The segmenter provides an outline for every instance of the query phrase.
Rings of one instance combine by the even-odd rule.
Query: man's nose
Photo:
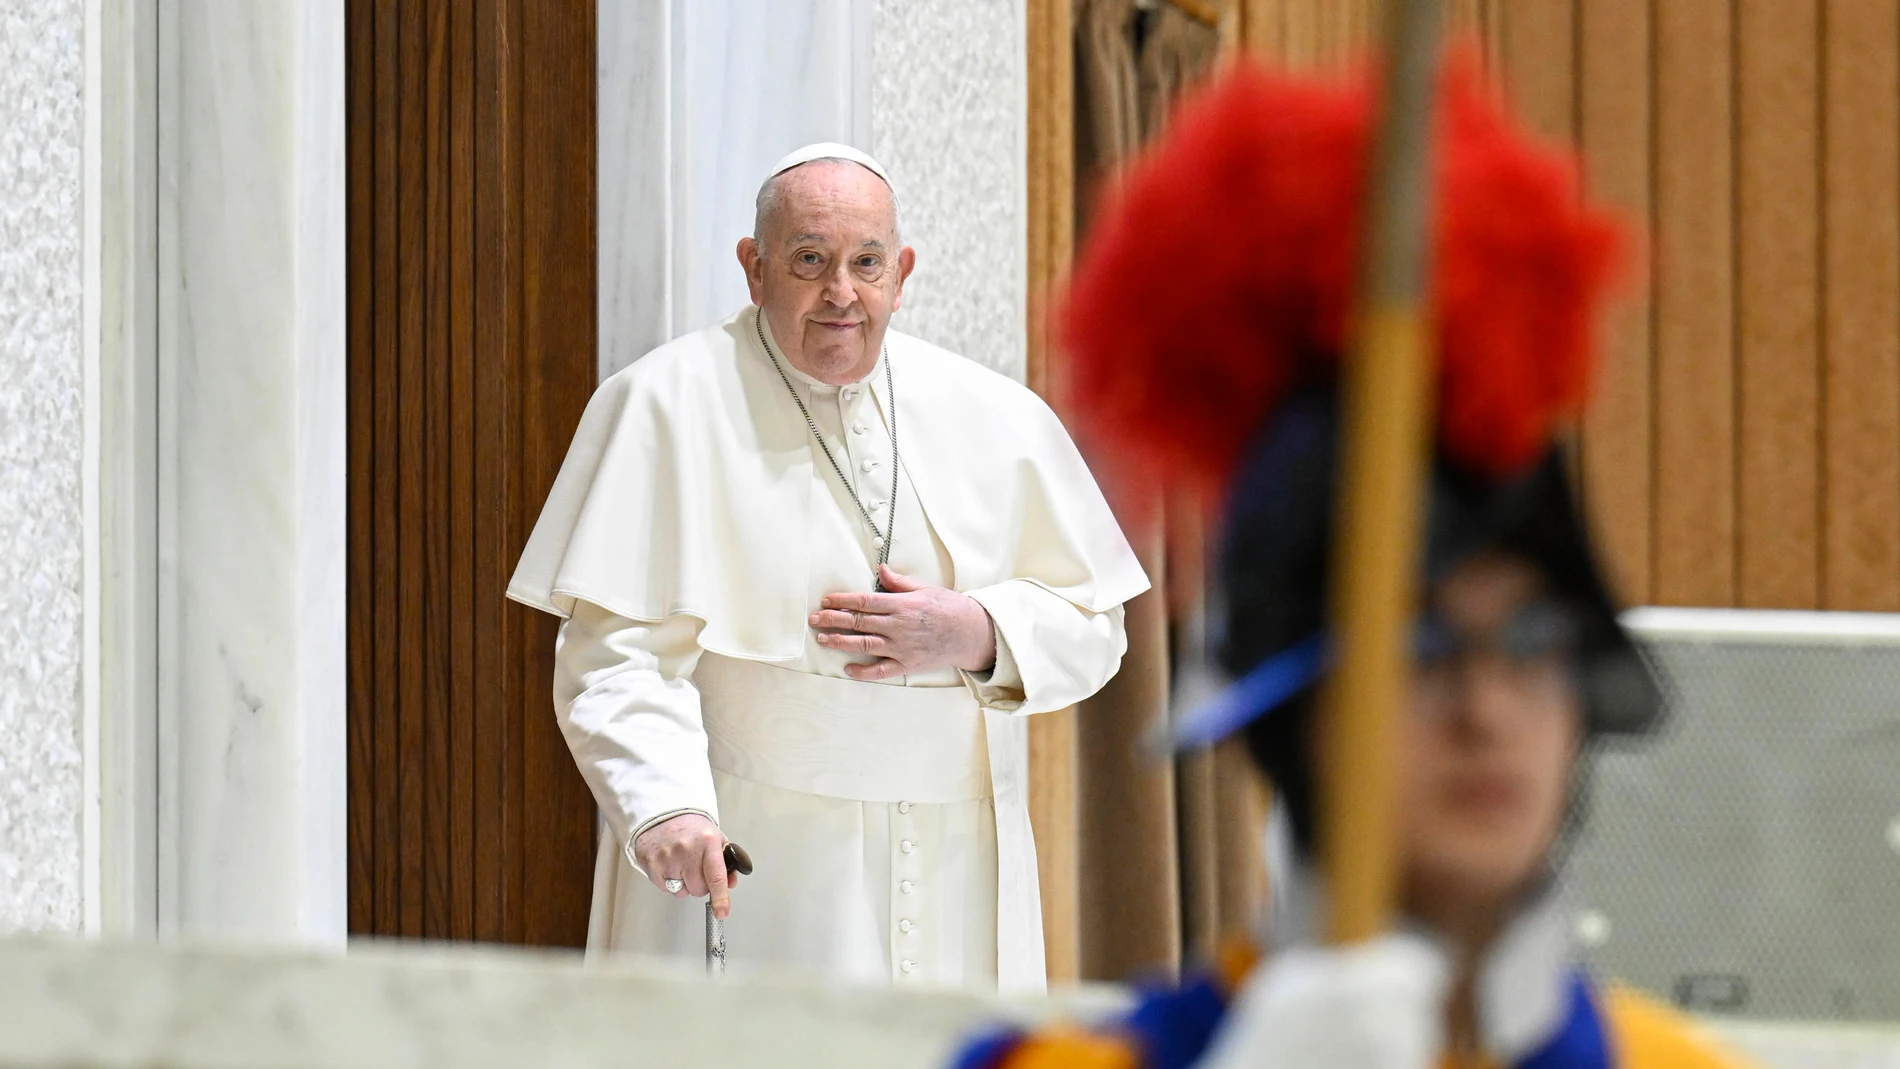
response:
[[[827,275],[823,295],[829,303],[842,308],[855,303],[856,293],[847,269],[842,263]]]
[[[1517,712],[1516,705],[1524,699],[1520,690],[1513,684],[1508,671],[1494,656],[1465,657],[1457,667],[1458,681],[1455,717],[1460,728],[1467,733],[1487,736],[1499,732]]]

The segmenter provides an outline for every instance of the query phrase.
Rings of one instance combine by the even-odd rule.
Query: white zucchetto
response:
[[[793,168],[816,160],[832,158],[847,160],[863,167],[875,174],[889,186],[894,186],[884,168],[871,156],[846,144],[831,142],[821,142],[807,145],[795,150],[775,163],[766,177],[765,182]]]

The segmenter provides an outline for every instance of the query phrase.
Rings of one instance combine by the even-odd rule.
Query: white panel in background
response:
[[[672,312],[670,57],[671,0],[604,0],[597,8],[598,338],[598,375],[603,380],[675,334]]]
[[[767,167],[792,149],[817,140],[839,140],[869,149],[871,0],[602,0],[598,25],[600,372],[603,379],[670,338],[709,325],[745,304],[749,297],[734,253],[737,240],[751,232],[755,193]]]
[[[770,165],[794,148],[816,141],[841,141],[870,149],[870,0],[673,0],[672,137],[674,296],[674,333],[706,327],[743,306],[749,298],[734,250],[739,239],[751,233],[756,191]]]

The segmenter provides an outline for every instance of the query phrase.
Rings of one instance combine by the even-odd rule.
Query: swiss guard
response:
[[[1437,358],[1419,391],[1436,419],[1418,422],[1410,550],[1394,568],[1412,585],[1393,662],[1391,775],[1324,792],[1325,771],[1347,744],[1327,701],[1351,666],[1340,643],[1342,530],[1376,521],[1340,495],[1354,441],[1351,365],[1366,349],[1364,237],[1381,111],[1374,77],[1313,81],[1236,64],[1183,106],[1152,150],[1129,166],[1079,256],[1064,313],[1073,415],[1151,485],[1210,489],[1225,505],[1214,589],[1221,666],[1236,681],[1214,700],[1173,719],[1172,745],[1187,749],[1240,733],[1276,798],[1267,834],[1273,896],[1261,946],[1175,988],[1148,992],[1129,1015],[1105,1027],[986,1034],[961,1052],[957,1069],[1249,1067],[1355,1069],[1688,1069],[1744,1065],[1673,1010],[1581,970],[1568,950],[1562,861],[1585,816],[1587,753],[1594,740],[1649,733],[1664,713],[1659,686],[1620,623],[1571,485],[1563,437],[1579,416],[1592,373],[1594,331],[1628,245],[1615,218],[1580,195],[1575,159],[1528,136],[1478,78],[1476,61],[1455,55],[1440,72],[1423,149],[1421,332]],[[1332,798],[1380,797],[1390,844],[1390,920],[1368,938],[1343,941],[1325,927],[1334,900],[1325,810]]]

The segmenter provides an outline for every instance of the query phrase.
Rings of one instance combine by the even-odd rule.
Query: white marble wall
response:
[[[905,239],[916,248],[919,262],[894,325],[1021,380],[1025,375],[1027,240],[1026,195],[1026,53],[1024,0],[875,0],[872,23],[871,116],[873,153],[898,181],[903,194]]]
[[[160,420],[160,928],[171,935],[341,943],[345,924],[345,644],[344,26],[342,0],[281,0],[264,4],[169,0],[161,6],[159,76]]]
[[[598,330],[600,375],[603,379],[678,333],[673,309],[671,138],[671,0],[602,0],[597,9]]]
[[[8,6],[0,21],[0,930],[76,930],[82,925],[83,895],[81,690],[83,382],[82,347],[82,172],[85,11],[81,0],[40,0]]]
[[[717,321],[747,303],[747,291],[734,253],[738,240],[752,232],[755,193],[770,164],[801,144],[830,140],[866,146],[870,131],[870,0],[602,0],[599,9],[599,116],[601,370],[604,375],[625,366],[657,343]]]

